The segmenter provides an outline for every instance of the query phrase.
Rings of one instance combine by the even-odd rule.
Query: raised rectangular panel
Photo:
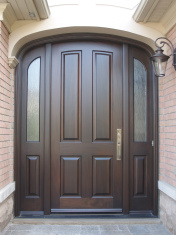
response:
[[[61,196],[80,196],[81,194],[81,157],[79,156],[62,156],[61,159]]]
[[[94,51],[93,54],[93,141],[100,140],[106,141],[107,140],[111,140],[111,79],[112,57],[112,53],[108,53],[104,52]]]
[[[75,140],[81,140],[81,52],[77,51],[74,51],[70,52],[66,52],[62,53],[62,87],[61,120],[61,141],[68,140],[68,141]]]
[[[93,156],[93,196],[111,196],[112,194],[112,157],[104,156]]]
[[[144,196],[146,194],[147,180],[146,171],[147,173],[147,157],[145,156],[134,156],[134,196]]]
[[[39,178],[40,173],[39,160],[39,156],[27,156],[26,175],[27,173],[26,182],[26,196],[39,197],[40,187],[40,176]]]

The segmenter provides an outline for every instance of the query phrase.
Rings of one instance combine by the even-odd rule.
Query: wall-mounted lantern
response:
[[[151,58],[153,65],[155,73],[155,74],[157,77],[161,77],[165,76],[166,69],[167,65],[167,62],[171,55],[173,56],[173,65],[176,71],[176,47],[174,50],[174,47],[171,41],[168,39],[164,37],[161,37],[156,39],[155,44],[157,48],[156,52]],[[163,53],[164,50],[162,48],[165,44],[169,46],[171,50],[172,53],[168,56],[164,54]],[[158,46],[157,41],[162,39],[166,40],[169,42],[164,41],[160,41],[161,46]]]

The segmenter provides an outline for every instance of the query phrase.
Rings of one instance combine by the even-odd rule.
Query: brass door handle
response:
[[[121,141],[122,143],[122,130],[121,129],[117,129],[117,141],[116,150],[116,154],[117,160],[121,160],[122,150],[122,146],[121,148],[122,144]]]

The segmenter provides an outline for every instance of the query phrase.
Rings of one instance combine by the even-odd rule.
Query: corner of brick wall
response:
[[[8,48],[9,34],[7,30],[4,26],[2,22],[0,22],[0,189],[1,189],[14,180],[13,165],[14,160],[13,156],[14,154],[14,70],[9,67],[8,62]]]
[[[170,185],[176,190],[176,72],[172,64],[172,60],[173,58],[172,55],[168,62],[167,67],[166,76],[162,78],[159,78],[159,141],[160,139],[159,146],[159,180],[165,182]],[[160,212],[160,218],[164,225],[169,229],[171,233],[176,235],[176,201],[164,193],[165,192],[160,191],[160,198],[159,202]],[[176,48],[176,24],[166,36],[173,44]],[[171,54],[169,48],[167,54]]]
[[[176,187],[176,72],[172,64],[172,56],[168,62],[167,67],[166,76],[162,78],[159,78],[159,140],[160,138],[159,147],[160,158],[159,165],[159,174],[160,172],[159,178],[164,181],[173,186]],[[176,24],[166,36],[170,40],[171,40],[176,48]],[[167,52],[170,53],[170,51]]]
[[[8,62],[8,48],[9,34],[7,30],[0,20],[0,190],[2,189],[10,183],[14,181],[14,174],[13,170],[14,166],[14,70],[9,67]],[[12,194],[1,203],[0,204],[0,233],[9,222],[13,216],[13,194]]]

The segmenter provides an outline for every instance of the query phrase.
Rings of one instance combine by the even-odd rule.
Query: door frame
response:
[[[129,194],[130,196],[129,187],[129,156],[130,150],[129,152],[130,125],[128,120],[129,112],[129,69],[124,69],[129,67],[129,46],[131,45],[145,50],[150,57],[153,53],[153,50],[147,45],[141,42],[134,40],[117,36],[100,34],[84,33],[76,33],[72,34],[66,34],[49,37],[32,41],[33,42],[28,43],[22,47],[17,56],[19,63],[15,72],[15,121],[14,144],[15,148],[14,155],[14,175],[16,183],[15,200],[15,216],[20,216],[20,149],[21,129],[20,125],[21,121],[21,92],[22,70],[22,63],[23,57],[27,51],[43,45],[45,46],[46,54],[45,59],[46,63],[51,63],[51,47],[53,43],[80,41],[100,41],[116,43],[122,43],[123,57],[122,62],[123,68],[122,72],[123,76],[123,99],[122,103],[123,111],[123,131],[126,135],[123,135],[123,144],[122,148],[123,154],[123,167],[122,172],[123,190],[123,216],[132,215],[129,210],[130,207],[129,202]],[[148,216],[158,216],[158,159],[158,90],[158,80],[152,73],[153,87],[153,139],[154,140],[153,155],[153,213],[148,214]],[[50,189],[50,165],[50,148],[50,137],[46,135],[44,138],[44,165],[48,167],[44,169],[45,174],[44,178],[44,215],[50,215]],[[51,89],[49,79],[51,71],[50,66],[46,66],[45,75],[45,87],[48,87],[49,92],[45,92],[45,106],[50,109],[50,95]],[[46,131],[50,134],[50,114],[45,111],[44,118]],[[143,214],[138,212],[134,216],[138,215],[138,216]],[[39,215],[43,215],[43,213],[38,212]]]

